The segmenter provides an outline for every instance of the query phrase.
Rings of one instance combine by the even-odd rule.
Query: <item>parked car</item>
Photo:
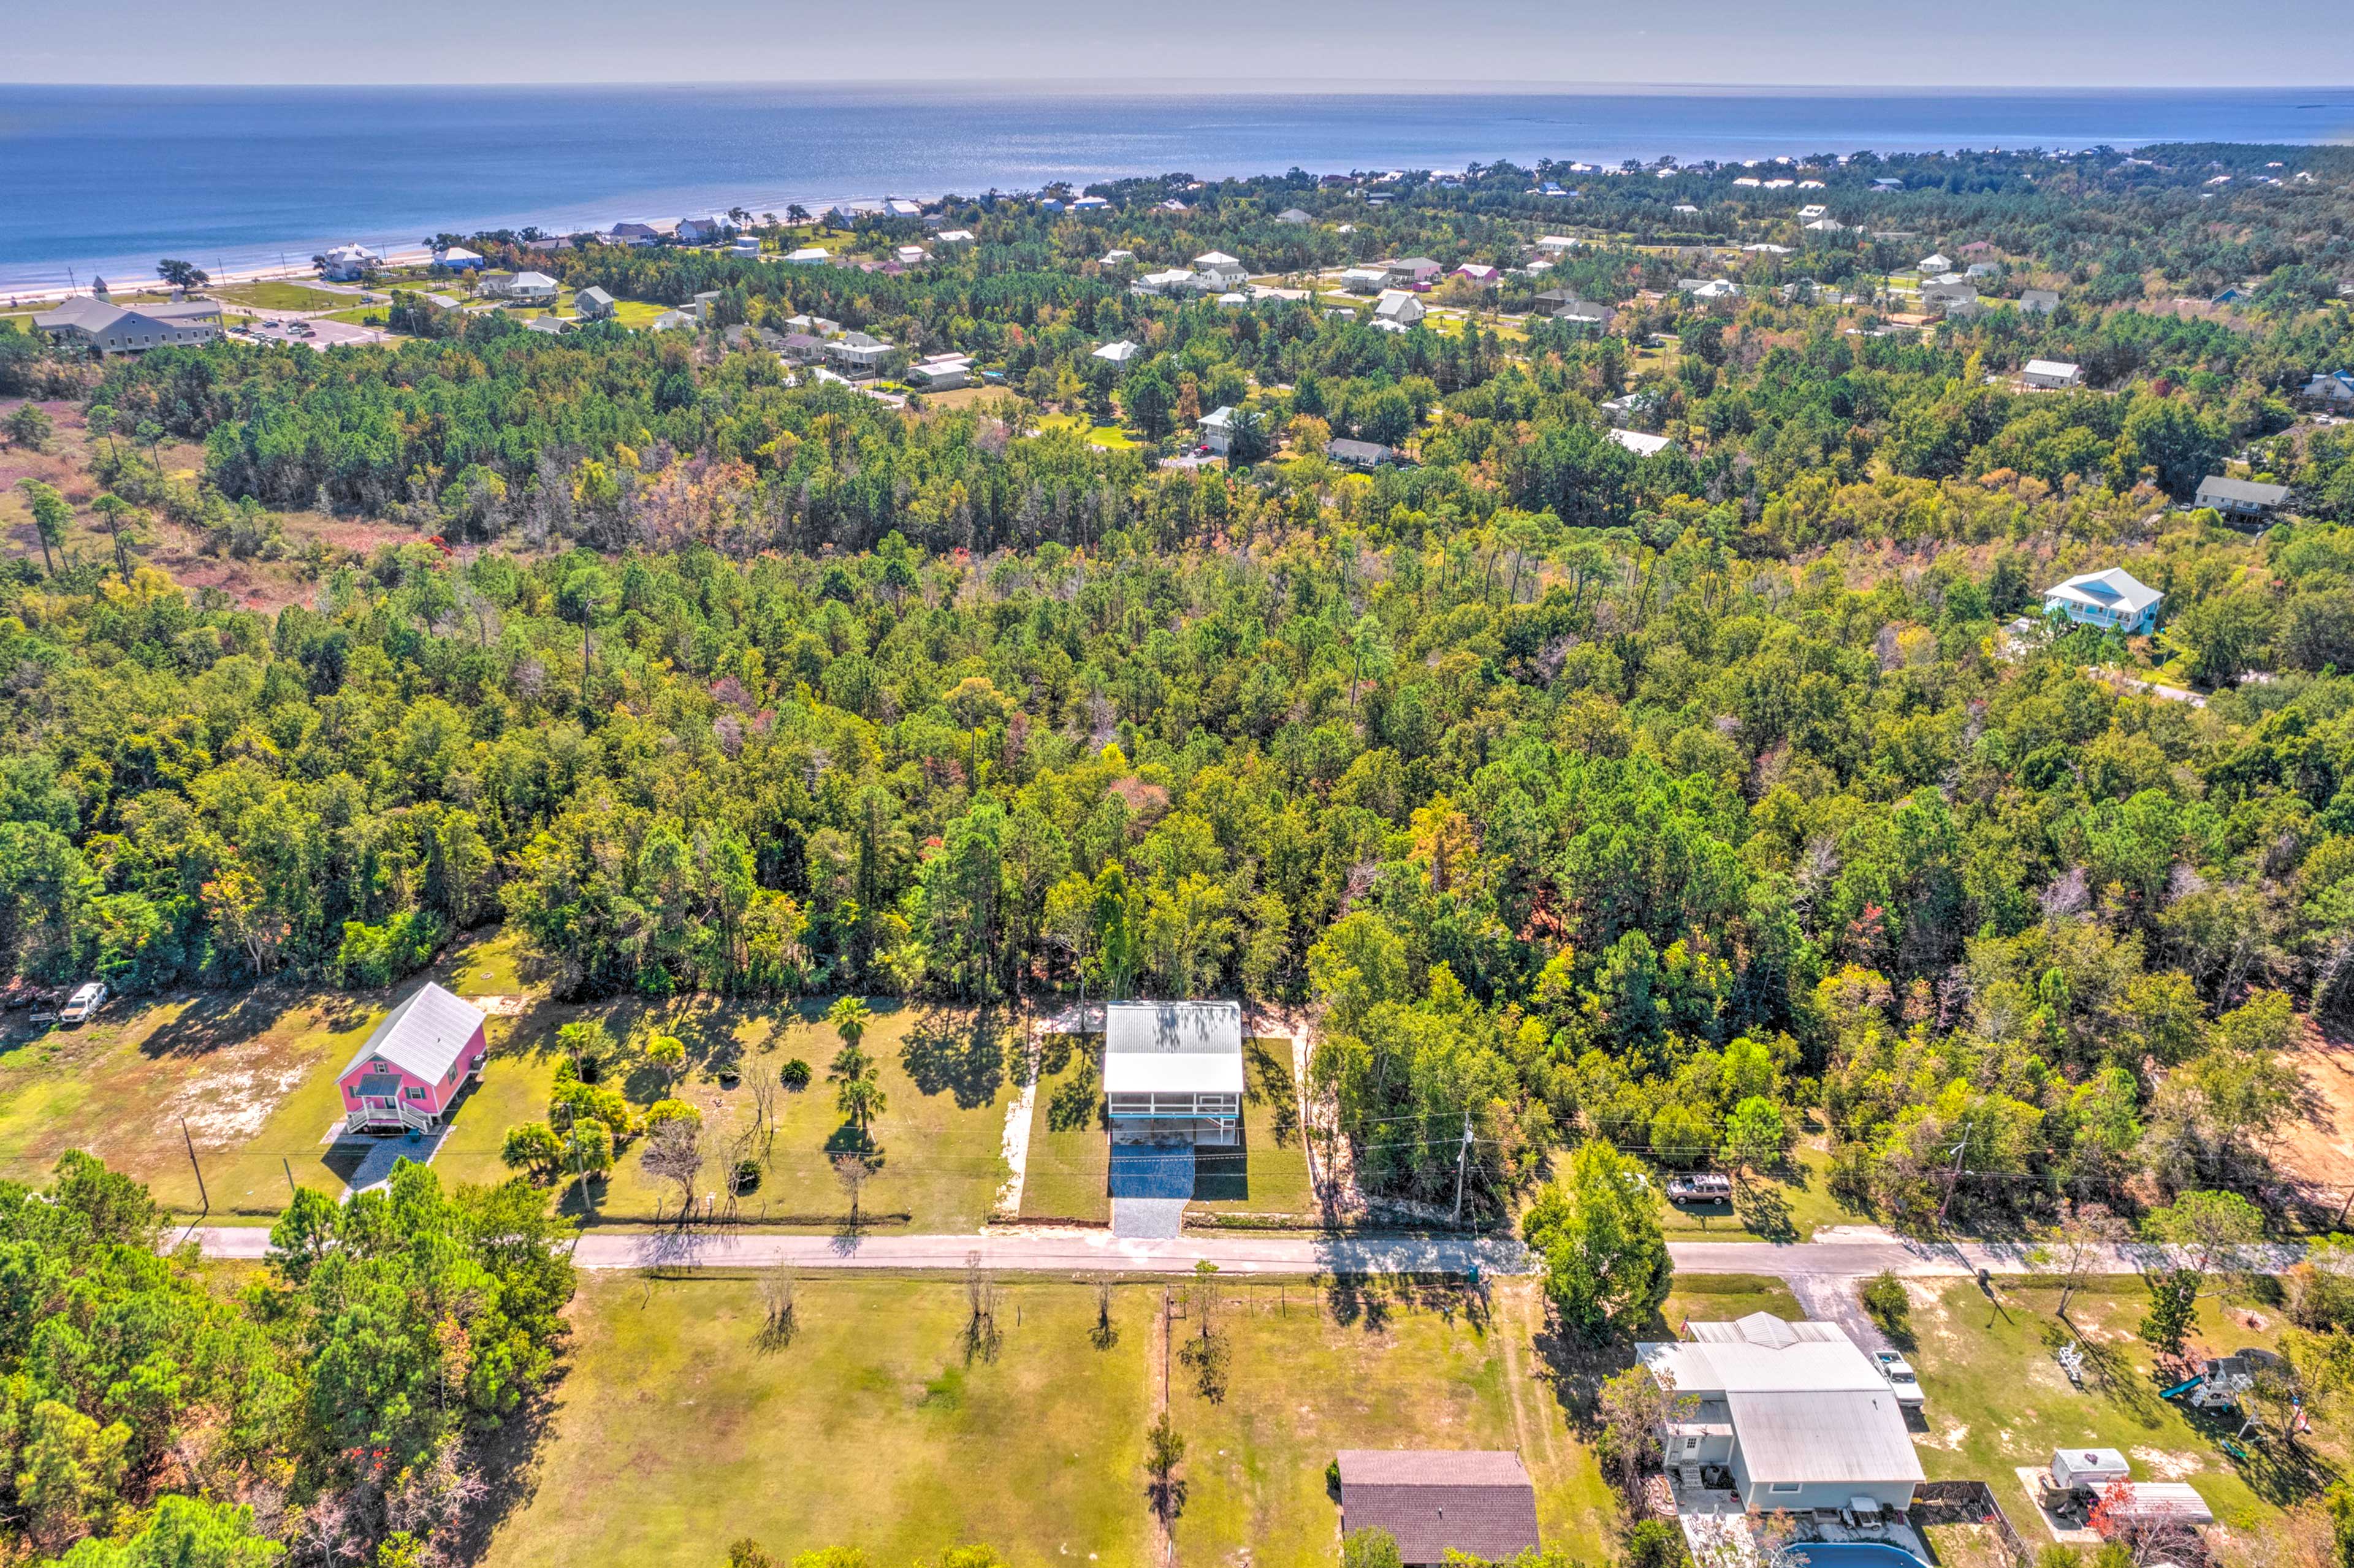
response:
[[[1913,1370],[1903,1357],[1892,1351],[1875,1353],[1874,1360],[1882,1374],[1890,1383],[1899,1404],[1907,1409],[1918,1408],[1925,1403],[1925,1395]]]
[[[1672,1202],[1704,1203],[1730,1202],[1734,1194],[1731,1178],[1723,1172],[1704,1172],[1678,1173],[1668,1178],[1665,1189],[1667,1197]]]
[[[107,999],[108,991],[104,982],[87,981],[73,991],[59,1014],[59,1022],[79,1024],[95,1016]]]

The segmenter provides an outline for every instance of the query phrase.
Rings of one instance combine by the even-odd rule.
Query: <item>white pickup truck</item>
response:
[[[74,991],[59,1012],[59,1022],[66,1023],[79,1023],[86,1022],[97,1014],[108,998],[108,990],[104,983],[95,980],[83,983]]]

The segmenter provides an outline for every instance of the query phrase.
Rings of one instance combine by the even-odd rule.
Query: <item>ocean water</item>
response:
[[[758,212],[889,194],[920,197],[1181,170],[1200,176],[1394,167],[1458,168],[1472,160],[1755,157],[1833,152],[2143,144],[2157,140],[2316,143],[2354,139],[2354,89],[1950,91],[1644,90],[1381,94],[1110,95],[1033,88],[960,89],[919,86],[825,89],[760,87],[196,89],[7,86],[0,101],[0,291],[143,276],[166,254],[224,271],[295,261],[342,240],[408,249],[432,233],[536,223],[550,231],[741,206]]]

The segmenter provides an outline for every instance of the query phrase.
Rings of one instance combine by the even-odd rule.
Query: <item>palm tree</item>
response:
[[[865,1000],[861,997],[843,996],[831,1006],[826,1020],[833,1026],[845,1046],[854,1050],[857,1048],[864,1032],[873,1022],[874,1016]]]
[[[864,1062],[860,1075],[843,1079],[837,1091],[837,1109],[857,1128],[862,1143],[867,1140],[869,1120],[887,1111],[887,1097],[876,1077],[872,1063]]]

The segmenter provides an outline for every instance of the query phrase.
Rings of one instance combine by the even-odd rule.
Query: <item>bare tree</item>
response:
[[[763,1272],[759,1287],[765,1319],[760,1337],[763,1345],[780,1349],[789,1344],[798,1329],[798,1275],[791,1264],[780,1262]]]
[[[1227,1388],[1228,1344],[1225,1337],[1216,1330],[1214,1321],[1216,1266],[1204,1258],[1196,1263],[1187,1298],[1188,1314],[1197,1325],[1197,1330],[1178,1351],[1180,1360],[1194,1372],[1200,1393],[1213,1404],[1222,1402]]]
[[[993,1360],[1002,1338],[998,1322],[999,1288],[994,1276],[982,1266],[981,1253],[974,1251],[966,1254],[966,1290],[968,1301],[968,1317],[964,1330],[966,1359]]]
[[[648,1138],[641,1166],[651,1176],[677,1182],[682,1195],[682,1221],[691,1213],[695,1186],[706,1159],[705,1139],[700,1121],[684,1116],[661,1121]]]
[[[1099,1273],[1093,1277],[1097,1311],[1095,1324],[1090,1335],[1091,1341],[1097,1350],[1109,1350],[1118,1343],[1119,1333],[1112,1316],[1114,1277],[1108,1273]]]
[[[753,1127],[758,1139],[759,1156],[764,1163],[771,1153],[777,1128],[776,1107],[780,1086],[773,1075],[757,1074],[752,1075],[751,1086],[755,1114]]]
[[[2044,1245],[2036,1249],[2035,1262],[2045,1265],[2061,1286],[2061,1295],[2054,1315],[2065,1321],[2072,1298],[2089,1284],[2110,1249],[2128,1237],[2128,1228],[2100,1203],[2062,1202],[2062,1217]]]
[[[851,1207],[850,1222],[854,1231],[861,1224],[861,1201],[864,1188],[875,1172],[876,1168],[872,1157],[863,1152],[852,1151],[834,1155],[832,1163],[836,1178],[848,1198]]]

